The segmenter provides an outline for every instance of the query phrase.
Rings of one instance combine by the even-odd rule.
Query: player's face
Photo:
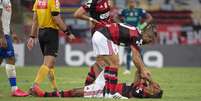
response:
[[[159,84],[158,84],[155,82],[151,84],[148,84],[150,85],[144,88],[144,92],[148,94],[147,97],[154,98],[161,98],[163,93],[163,92],[160,87]]]
[[[113,8],[114,4],[113,0],[108,0],[108,3],[111,8],[112,6]]]
[[[134,8],[135,6],[135,0],[129,0],[128,4],[130,8]]]

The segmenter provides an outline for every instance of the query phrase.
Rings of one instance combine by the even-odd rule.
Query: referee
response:
[[[55,70],[54,70],[56,59],[58,53],[59,39],[58,33],[59,29],[66,33],[69,39],[71,39],[71,40],[75,38],[74,36],[65,24],[61,18],[60,13],[60,4],[59,0],[36,0],[33,7],[34,14],[33,15],[33,22],[31,30],[30,38],[28,40],[27,47],[31,50],[33,47],[36,40],[34,40],[38,37],[40,45],[41,50],[43,55],[43,63],[38,71],[38,72],[33,85],[31,89],[30,88],[30,93],[38,92],[37,91],[37,89],[46,76],[48,76],[54,91],[58,91],[56,84],[55,75]],[[38,35],[36,34],[39,33]]]

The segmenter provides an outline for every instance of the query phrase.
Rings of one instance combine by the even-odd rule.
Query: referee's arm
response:
[[[52,14],[54,22],[58,25],[59,28],[63,31],[67,30],[67,26],[66,25],[62,19],[59,13],[60,12],[54,12],[50,13]]]
[[[37,16],[36,12],[34,12],[33,17],[33,21],[31,31],[31,35],[29,36],[35,38],[37,36],[38,30],[38,23]]]

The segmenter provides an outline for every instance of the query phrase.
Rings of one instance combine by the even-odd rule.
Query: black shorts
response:
[[[49,28],[45,28],[43,29],[39,29],[39,37],[38,35],[39,39],[40,47],[43,55],[45,56],[49,56],[48,55],[56,57],[58,55],[59,41],[58,30],[56,29]]]

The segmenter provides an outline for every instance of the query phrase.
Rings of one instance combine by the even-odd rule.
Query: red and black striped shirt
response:
[[[135,27],[123,24],[124,23],[111,23],[113,24],[108,24],[104,27],[98,30],[100,32],[106,37],[110,40],[114,42],[115,44],[119,45],[128,46],[132,45],[134,46],[138,46],[142,45],[142,35],[141,35],[139,30]]]

